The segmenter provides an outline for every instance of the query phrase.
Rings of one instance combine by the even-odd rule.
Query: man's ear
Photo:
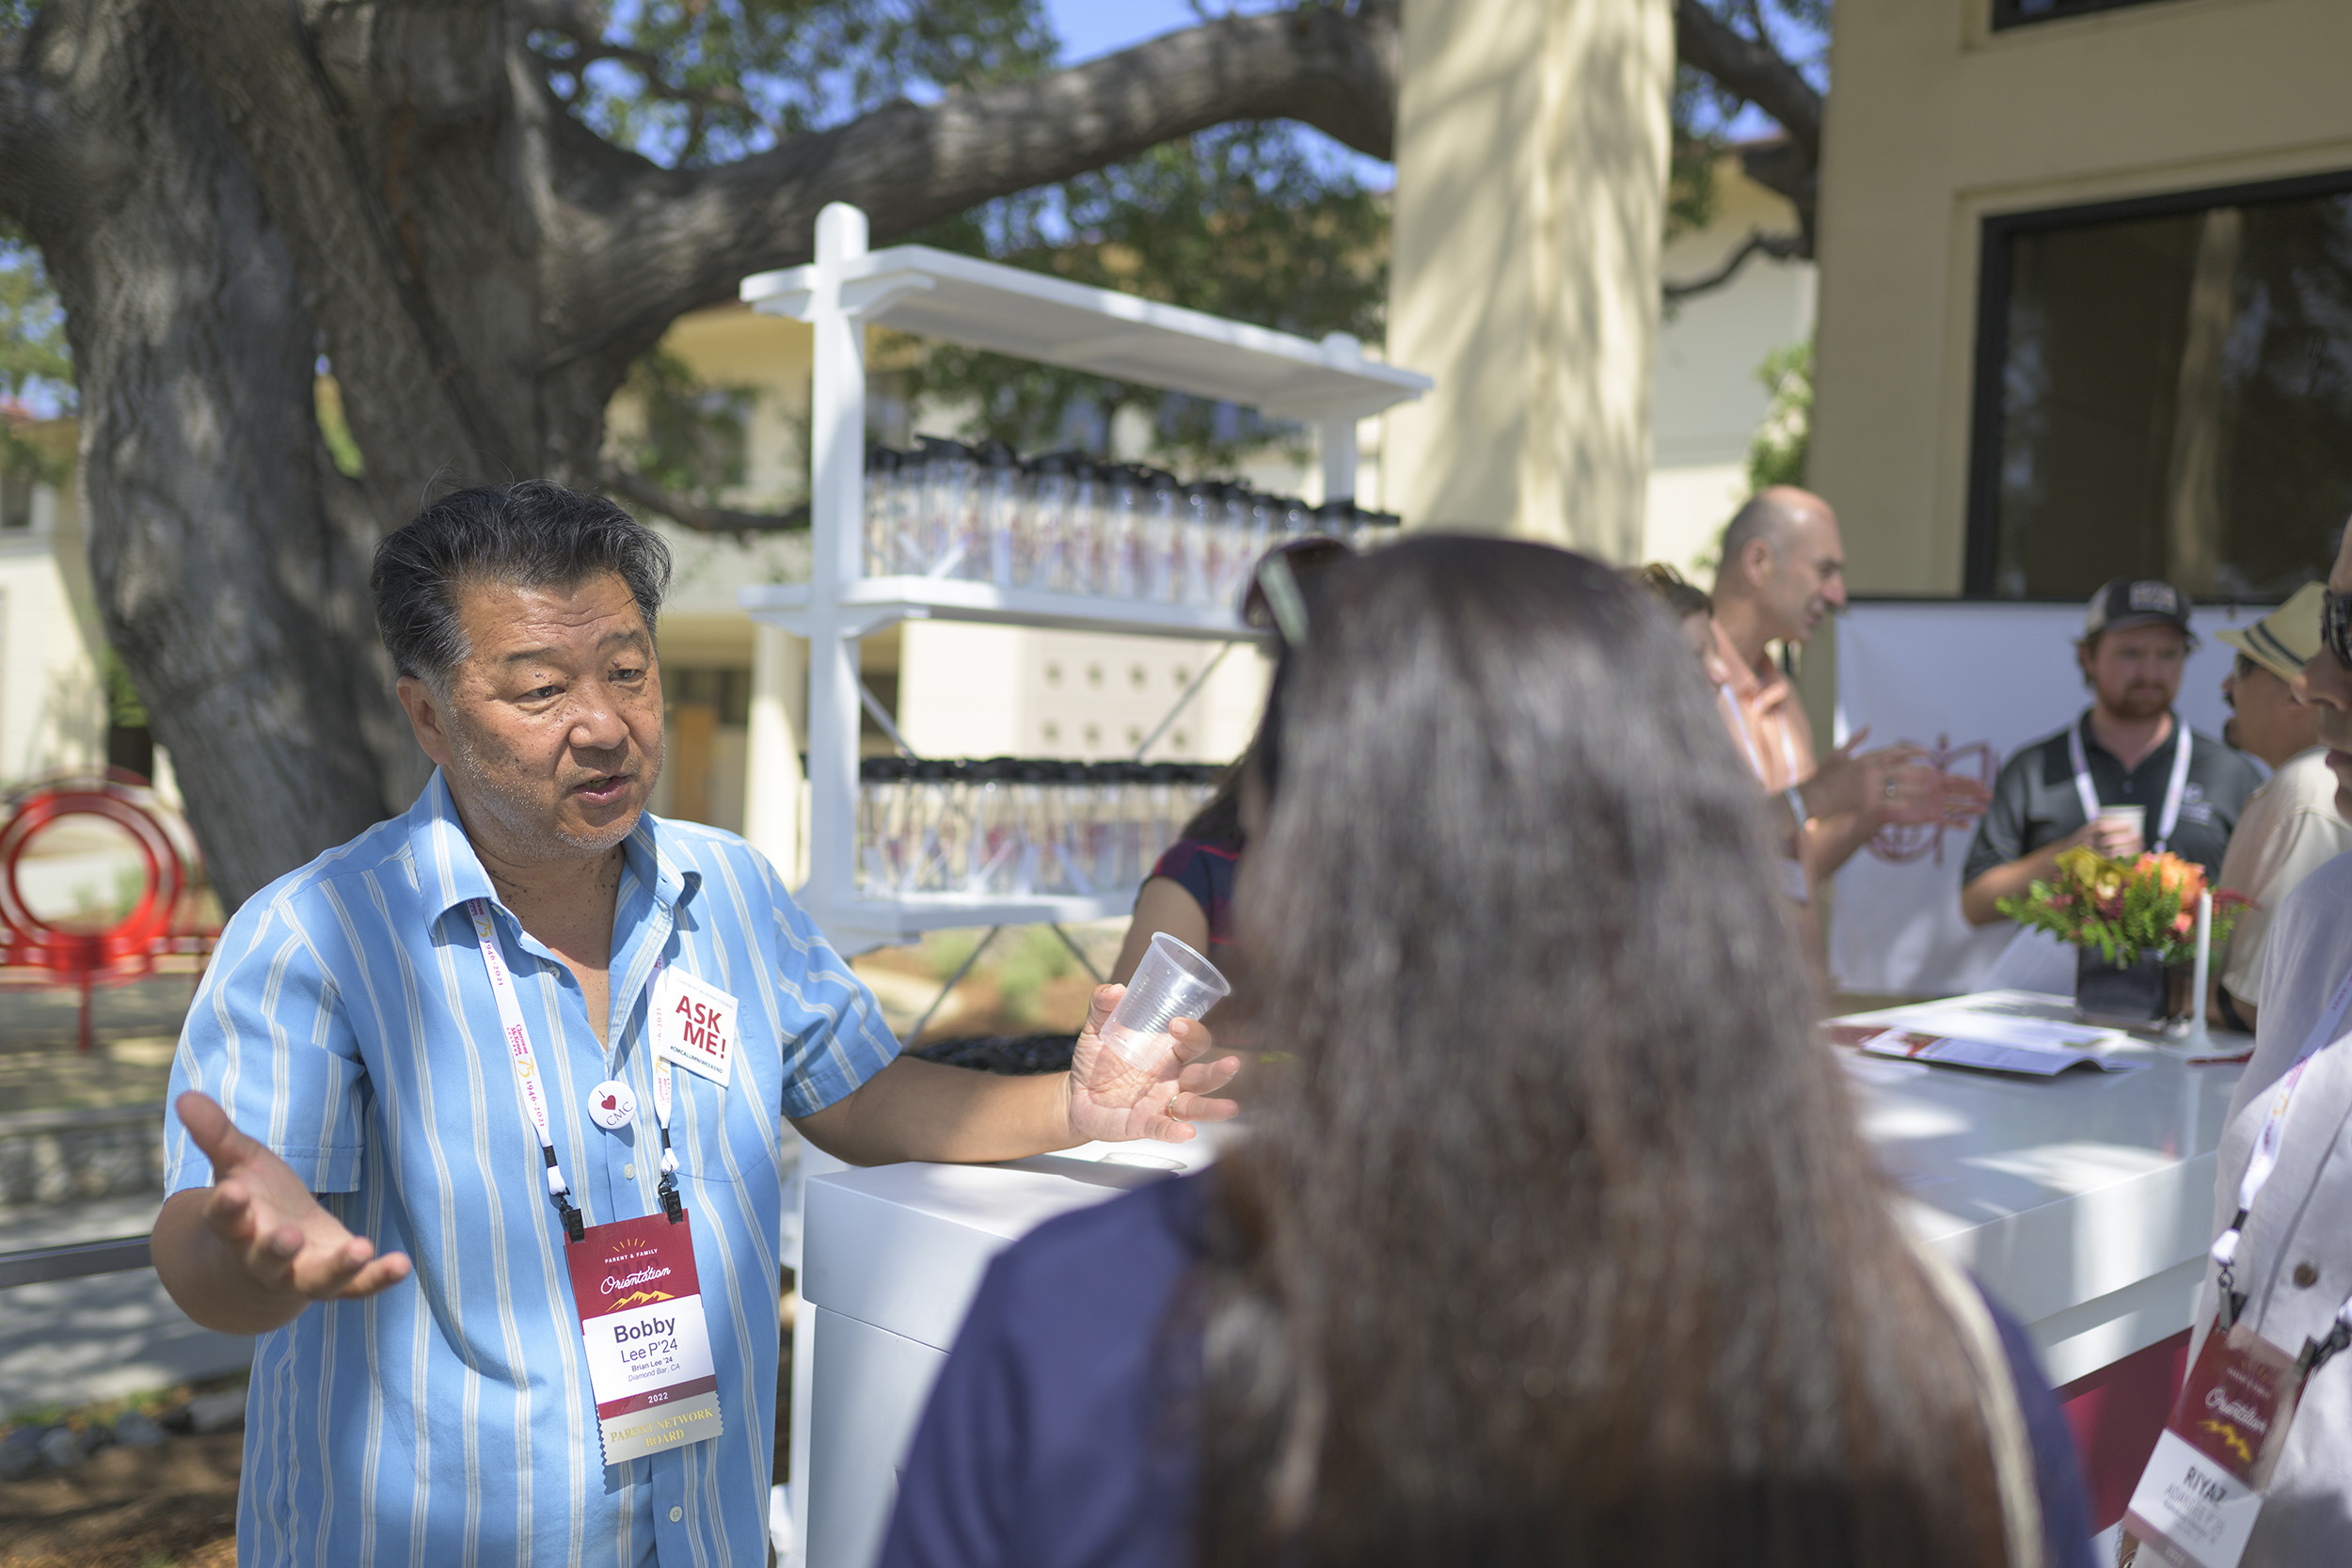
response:
[[[412,731],[421,750],[439,767],[447,768],[453,766],[453,752],[445,726],[446,711],[425,682],[417,676],[402,675],[397,682],[396,694],[412,726]]]
[[[1742,548],[1740,559],[1748,583],[1752,586],[1760,585],[1768,577],[1775,556],[1774,547],[1769,540],[1760,537],[1750,539]]]

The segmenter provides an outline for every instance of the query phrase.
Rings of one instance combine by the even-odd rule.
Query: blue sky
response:
[[[1186,0],[1043,0],[1044,8],[1062,47],[1061,60],[1069,65],[1094,58],[1199,23],[1200,15]],[[1311,131],[1302,133],[1324,147],[1365,186],[1384,191],[1393,185],[1393,167],[1385,162],[1357,154]],[[1228,8],[1229,0],[1211,0],[1212,14]]]
[[[1057,35],[1063,40],[1063,61],[1075,64],[1190,24],[1198,19],[1187,0],[1045,0],[1045,8]]]

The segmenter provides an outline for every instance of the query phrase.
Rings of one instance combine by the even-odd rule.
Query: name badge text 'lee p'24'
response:
[[[588,1227],[584,1241],[565,1251],[590,1372],[605,1463],[611,1465],[722,1434],[723,1427],[714,1368],[693,1257],[690,1220],[674,1223],[660,1213]]]

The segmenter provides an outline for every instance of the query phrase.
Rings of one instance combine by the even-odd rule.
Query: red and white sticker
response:
[[[694,976],[665,965],[657,978],[653,1000],[654,1044],[657,1054],[723,1086],[728,1083],[738,1037],[738,1000]]]
[[[690,1218],[675,1222],[657,1214],[587,1227],[583,1241],[565,1250],[591,1377],[605,1463],[614,1465],[722,1434],[723,1426],[691,1243]]]

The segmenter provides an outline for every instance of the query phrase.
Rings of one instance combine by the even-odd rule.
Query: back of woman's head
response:
[[[1227,1164],[1200,1298],[1208,1346],[1201,1560],[1221,1563],[1990,1563],[2001,1559],[1987,1449],[1959,1340],[1893,1226],[1828,1052],[1816,1038],[1807,963],[1778,890],[1757,793],[1688,668],[1689,655],[1644,592],[1596,562],[1534,544],[1433,536],[1338,567],[1311,587],[1307,638],[1279,667],[1259,760],[1269,805],[1237,898],[1262,1037],[1295,1055],[1248,1148]]]

